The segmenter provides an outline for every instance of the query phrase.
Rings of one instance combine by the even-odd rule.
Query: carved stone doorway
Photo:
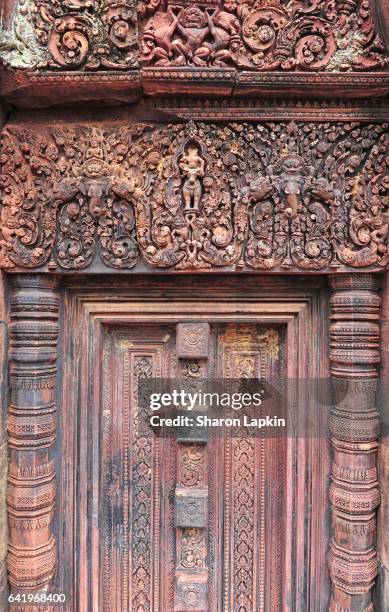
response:
[[[375,510],[379,502],[376,462],[379,421],[374,402],[379,361],[379,295],[376,275],[336,275],[331,281],[332,295],[321,277],[299,277],[298,282],[286,277],[240,276],[182,277],[179,288],[169,277],[95,280],[34,274],[13,276],[11,300],[11,400],[9,422],[10,469],[8,503],[10,525],[9,578],[14,591],[47,589],[66,593],[65,611],[142,610],[185,612],[279,610],[287,612],[331,609],[372,610],[372,588],[377,572]],[[202,369],[209,375],[234,378],[250,368],[256,377],[327,378],[330,365],[335,391],[331,420],[321,413],[323,437],[274,439],[216,439],[194,444],[187,440],[158,439],[139,433],[136,381],[151,376],[192,376]],[[200,356],[183,347],[182,329],[193,324],[208,335]],[[198,509],[199,523],[186,522],[184,509],[187,502]],[[332,434],[333,460],[329,454],[328,426]]]
[[[59,371],[57,376],[58,440],[54,454],[53,439],[34,436],[36,448],[27,452],[20,449],[20,436],[11,436],[11,491],[27,486],[47,491],[35,513],[47,518],[34,528],[42,541],[31,574],[47,580],[57,567],[52,589],[67,593],[67,611],[152,610],[186,611],[327,610],[330,599],[330,584],[326,561],[330,524],[328,495],[330,464],[328,436],[318,439],[214,439],[203,445],[146,437],[136,433],[137,413],[136,378],[156,375],[168,377],[178,372],[192,376],[201,368],[220,377],[237,377],[240,368],[253,368],[254,376],[327,377],[327,322],[328,292],[321,279],[300,279],[299,288],[285,278],[261,279],[251,276],[244,280],[244,289],[233,279],[183,279],[180,289],[171,285],[168,279],[107,282],[68,282],[56,290],[61,297]],[[17,277],[14,292],[14,318],[27,316],[26,305],[38,314],[46,303],[47,332],[54,333],[51,281],[44,277]],[[210,328],[208,352],[199,360],[180,357],[176,328],[189,320]],[[180,492],[195,499],[208,495],[208,509],[202,514],[200,527],[173,523]],[[35,373],[35,385],[42,397],[48,384],[42,382],[53,375],[51,358],[42,346],[43,370]],[[13,581],[21,583],[22,547],[15,545]],[[15,495],[11,499],[11,516],[32,516]],[[26,484],[24,474],[16,470],[16,464],[29,458],[35,467]],[[53,520],[54,472],[50,455],[56,458],[57,499]],[[53,423],[34,393],[41,421]],[[14,322],[14,346],[19,332],[26,329],[26,323]],[[44,325],[32,323],[29,330],[42,334]],[[22,419],[21,409],[15,407],[15,419]],[[15,380],[26,375],[15,371]],[[12,356],[16,367],[17,347]],[[322,421],[323,432],[329,423]]]

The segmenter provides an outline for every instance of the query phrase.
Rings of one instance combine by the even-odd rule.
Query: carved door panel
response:
[[[282,491],[285,486],[287,451],[286,438],[268,438],[257,434],[254,429],[243,432],[238,429],[218,439],[211,453],[213,465],[210,473],[215,479],[210,483],[211,501],[210,507],[215,514],[219,513],[222,520],[211,516],[219,527],[219,534],[213,533],[213,541],[217,547],[215,558],[215,568],[222,567],[224,572],[213,571],[216,584],[216,593],[212,593],[213,599],[210,610],[238,612],[281,610],[285,608],[287,587],[283,565],[283,551],[287,542],[286,534],[285,497]],[[283,328],[271,328],[261,325],[233,325],[219,328],[217,340],[217,376],[223,379],[247,378],[277,379],[285,375],[285,344]],[[249,416],[264,416],[256,407]],[[215,478],[219,472],[222,478]],[[209,528],[214,532],[212,523]]]
[[[103,420],[101,436],[102,460],[100,491],[100,537],[103,541],[100,547],[102,558],[100,565],[103,576],[100,585],[100,609],[105,612],[170,610],[174,594],[174,495],[176,475],[176,454],[173,441],[169,439],[161,439],[149,433],[139,434],[138,391],[138,379],[169,377],[175,372],[174,328],[144,326],[115,332],[107,336],[104,365],[104,377]]]
[[[196,332],[208,336],[185,346],[184,325],[141,325],[107,329],[104,346],[102,408],[100,433],[101,461],[99,489],[100,576],[94,587],[100,592],[96,609],[106,611],[245,612],[300,609],[290,604],[290,578],[286,561],[294,528],[287,516],[287,439],[243,435],[237,428],[232,436],[209,431],[207,441],[157,436],[139,427],[138,379],[143,378],[166,378],[178,376],[189,379],[194,383],[206,376],[230,379],[280,376],[284,374],[286,349],[283,328],[260,324],[225,324],[210,325],[202,323],[187,336],[196,340]],[[197,514],[193,520],[193,507]]]

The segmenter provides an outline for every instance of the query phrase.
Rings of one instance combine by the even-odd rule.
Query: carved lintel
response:
[[[374,274],[352,275],[343,274],[331,278],[331,350],[330,355],[334,394],[334,404],[330,422],[333,450],[332,483],[330,489],[330,499],[332,506],[332,539],[329,556],[329,563],[333,589],[330,611],[335,612],[361,610],[365,612],[373,612],[373,607],[371,591],[378,571],[376,547],[376,510],[380,501],[377,474],[377,440],[380,429],[379,416],[375,406],[380,359],[380,341],[379,318],[380,300],[378,279]]]
[[[14,68],[27,68],[50,83],[50,74],[64,72],[71,80],[72,74],[102,77],[108,75],[120,79],[121,73],[135,72],[139,59],[144,72],[145,90],[149,78],[159,81],[184,78],[191,84],[202,79],[213,83],[224,71],[231,87],[236,80],[236,74],[243,74],[246,79],[270,73],[342,74],[384,70],[387,65],[384,43],[374,24],[372,0],[344,0],[302,3],[298,0],[264,0],[257,2],[250,0],[204,0],[194,3],[190,0],[57,0],[14,0],[14,16],[0,37],[0,61]]]
[[[90,125],[79,126],[9,127],[3,133],[0,228],[0,267],[19,269],[38,268],[48,271],[89,269],[93,271],[163,269],[175,271],[257,271],[291,273],[313,271],[384,270],[387,264],[388,224],[386,123],[321,123],[271,122],[206,124],[190,121],[176,124],[133,123],[109,127]],[[362,346],[353,350],[353,363],[349,364],[347,337],[342,318],[353,305],[346,295],[334,297],[333,310],[344,314],[333,325],[333,360],[346,377],[354,366],[363,362],[367,377],[379,360],[378,351],[370,351],[368,363],[362,348],[374,344],[378,331],[378,317],[355,319],[352,324]]]
[[[9,581],[13,592],[49,591],[54,576],[56,567],[56,544],[52,529],[52,522],[55,500],[55,467],[53,449],[56,433],[56,420],[55,389],[58,331],[59,299],[57,278],[44,275],[15,276],[12,280],[10,338],[10,369],[11,403],[9,410],[8,428],[10,457],[8,489],[8,505],[10,536],[8,560]],[[31,610],[28,606],[19,605],[18,610]]]

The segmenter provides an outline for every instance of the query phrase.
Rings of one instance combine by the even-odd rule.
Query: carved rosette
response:
[[[377,440],[380,428],[379,415],[375,407],[380,356],[380,331],[379,327],[380,303],[378,279],[373,274],[351,275],[344,274],[332,278],[330,282],[332,291],[331,304],[331,348],[330,355],[334,394],[334,404],[330,421],[333,450],[332,481],[330,489],[333,535],[329,556],[330,569],[333,586],[333,596],[330,608],[331,612],[373,611],[371,592],[378,570],[375,542],[376,536],[376,510],[380,500],[377,476]]]
[[[49,591],[56,567],[56,545],[52,530],[52,522],[55,500],[55,468],[53,450],[56,433],[56,414],[55,395],[59,305],[56,277],[26,275],[14,277],[12,282],[10,340],[10,369],[11,401],[9,411],[8,428],[10,456],[8,498],[9,523],[10,529],[8,562],[9,582],[13,592]],[[39,606],[18,605],[13,609],[22,611],[41,610]]]

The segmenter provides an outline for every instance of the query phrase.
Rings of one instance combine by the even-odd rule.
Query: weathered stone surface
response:
[[[7,25],[4,29],[0,50],[3,61],[16,68],[79,70],[128,70],[137,66],[139,55],[142,66],[173,67],[178,69],[188,65],[198,70],[205,67],[251,69],[258,71],[339,71],[380,69],[387,65],[383,44],[368,0],[326,2],[314,0],[305,4],[295,0],[245,0],[241,3],[230,0],[209,0],[194,4],[188,0],[175,1],[149,0],[143,3],[132,0],[76,0],[19,0],[15,3],[7,2]],[[13,7],[13,19],[8,18]]]
[[[162,124],[145,123],[79,124],[9,126],[3,133],[1,188],[2,192],[0,265],[7,269],[82,270],[194,270],[331,271],[351,269],[383,269],[387,262],[388,223],[387,154],[386,124],[362,123],[298,123],[294,122],[230,123],[217,124],[190,121],[186,123]]]
[[[192,95],[194,91],[211,96],[232,95],[270,95],[292,96],[297,95],[340,96],[383,95],[389,90],[388,61],[382,33],[385,29],[386,11],[384,4],[377,7],[367,0],[334,1],[314,0],[304,3],[297,0],[245,0],[241,2],[219,0],[196,3],[187,1],[85,0],[9,0],[6,6],[4,27],[0,37],[0,63],[17,72],[3,71],[3,91],[7,99],[20,106],[38,105],[43,98],[45,104],[91,100],[106,103],[131,101],[143,90],[146,94],[177,93]],[[90,87],[98,84],[93,95]]]

